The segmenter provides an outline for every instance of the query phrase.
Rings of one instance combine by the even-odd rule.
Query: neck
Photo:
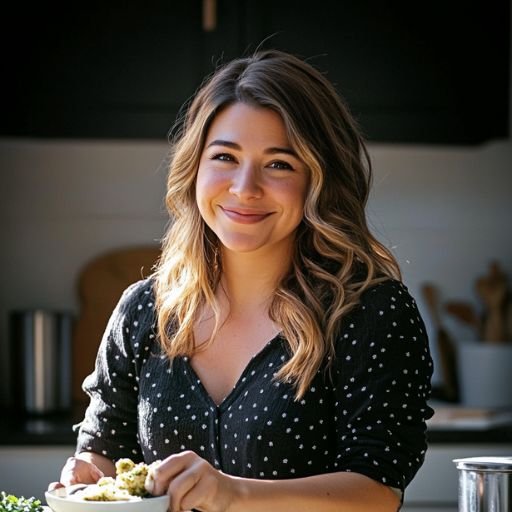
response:
[[[231,312],[244,311],[263,308],[267,309],[276,287],[289,268],[291,261],[291,251],[270,257],[265,257],[258,253],[239,254],[224,250],[222,256],[223,275],[221,281],[222,288],[229,302]]]

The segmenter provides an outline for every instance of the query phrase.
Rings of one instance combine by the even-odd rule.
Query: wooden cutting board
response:
[[[123,248],[100,255],[85,266],[78,278],[78,292],[80,304],[79,315],[74,329],[73,337],[72,378],[73,385],[72,396],[74,405],[83,405],[88,402],[88,398],[81,388],[84,378],[93,371],[97,350],[111,314],[123,292],[129,285],[151,274],[152,269],[160,254],[160,248],[155,246],[143,246]]]

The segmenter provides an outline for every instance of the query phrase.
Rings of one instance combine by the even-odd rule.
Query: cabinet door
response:
[[[260,46],[281,48],[302,55],[327,74],[347,99],[367,138],[372,142],[475,143],[508,136],[510,36],[510,1],[459,0],[423,2],[420,7],[414,2],[399,0],[392,2],[320,0],[314,3],[304,0],[216,0],[217,26],[211,33],[202,29],[203,0],[152,0],[137,2],[91,0],[85,4],[69,3],[62,7],[50,2],[12,2],[3,8],[3,28],[0,39],[4,52],[3,80],[5,104],[0,126],[0,135],[19,136],[164,139],[183,102],[189,98],[218,61],[250,52]]]
[[[369,139],[378,142],[473,143],[508,135],[510,8],[508,0],[499,0],[491,5],[482,0],[468,2],[464,0],[424,2],[420,4],[400,0],[392,2],[320,0],[314,3],[304,0],[265,0],[255,2],[247,1],[248,40],[253,43],[267,39],[263,46],[280,48],[300,54],[325,71],[345,97]]]
[[[154,138],[164,140],[183,102],[192,95],[206,74],[212,71],[215,62],[227,48],[237,52],[239,24],[234,21],[239,16],[237,2],[227,0],[218,2],[218,27],[214,32],[204,31],[202,23],[202,0],[180,1],[176,0],[137,2],[91,0],[85,4],[68,3],[61,7],[54,3],[35,2],[9,5],[5,14],[6,30],[2,36],[9,51],[8,73],[3,76],[8,88],[7,116],[2,119],[2,134],[52,137],[135,138]]]

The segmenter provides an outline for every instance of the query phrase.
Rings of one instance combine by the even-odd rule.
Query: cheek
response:
[[[295,220],[294,218],[296,228],[304,219],[306,201],[307,195],[307,188],[304,186],[298,188],[297,193],[295,197],[294,204]]]
[[[214,173],[202,171],[200,167],[197,176],[195,193],[196,191],[196,201],[200,211],[203,216],[211,205],[211,201],[223,191],[223,181],[220,176],[218,176]]]
[[[301,183],[293,183],[284,188],[280,192],[282,204],[286,204],[288,209],[293,212],[297,215],[302,215],[303,214],[306,197],[307,193],[306,186]]]
[[[206,211],[205,210],[207,203],[207,198],[206,198],[204,193],[204,189],[201,185],[201,183],[199,179],[196,184],[196,202],[200,213],[203,218],[204,219]]]

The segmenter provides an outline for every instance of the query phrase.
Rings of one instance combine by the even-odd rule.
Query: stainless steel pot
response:
[[[27,413],[36,414],[43,414],[67,410],[71,405],[71,357],[72,315],[68,313],[49,311],[37,309],[12,312],[10,318],[10,347],[12,360],[11,371],[11,380],[12,392],[17,409]]]
[[[458,459],[453,460],[459,472],[459,490],[458,494],[459,512],[512,512],[512,456],[509,457],[477,457]]]

